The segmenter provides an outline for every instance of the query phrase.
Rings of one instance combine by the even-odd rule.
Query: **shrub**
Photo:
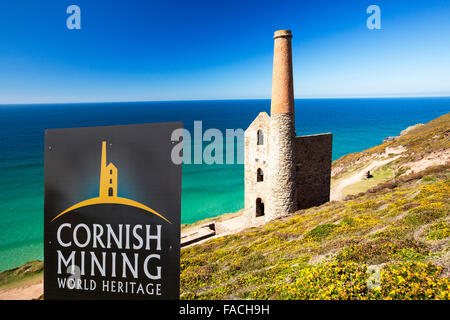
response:
[[[354,262],[372,264],[378,264],[387,262],[393,260],[421,260],[424,256],[428,254],[428,250],[426,246],[413,240],[408,239],[406,240],[402,239],[394,240],[395,239],[378,238],[373,241],[352,245],[343,249],[337,256],[336,260],[340,262],[350,261]]]
[[[448,300],[450,297],[450,280],[447,278],[440,278],[443,269],[432,264],[415,263],[407,262],[409,263],[394,264],[387,267],[382,274],[380,290],[374,292],[374,297],[380,299],[443,299]]]
[[[426,239],[429,240],[439,240],[444,239],[450,236],[450,226],[445,222],[440,222],[430,227]]]
[[[406,217],[406,221],[411,224],[415,226],[423,225],[431,222],[445,215],[446,213],[442,203],[426,203],[410,210],[408,216]]]
[[[307,233],[304,238],[304,241],[320,241],[327,237],[329,235],[330,235],[334,228],[338,227],[337,226],[333,224],[328,223],[326,224],[318,225]]]

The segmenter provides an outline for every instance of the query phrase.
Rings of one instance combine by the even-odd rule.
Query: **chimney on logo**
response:
[[[100,198],[113,197],[117,197],[118,169],[110,162],[107,166],[106,147],[106,141],[103,141],[102,144],[101,164],[100,181],[100,185],[99,196]]]

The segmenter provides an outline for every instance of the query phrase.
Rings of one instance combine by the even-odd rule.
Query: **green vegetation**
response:
[[[0,288],[4,289],[14,285],[20,282],[21,284],[28,281],[32,281],[36,278],[42,278],[43,274],[43,261],[35,260],[25,264],[25,265],[1,272],[0,275]]]
[[[440,222],[431,226],[427,235],[427,240],[441,240],[449,237],[450,235],[450,227],[448,223],[446,222]]]
[[[407,174],[410,163],[419,161],[432,153],[444,151],[450,147],[450,113],[425,125],[414,128],[404,135],[392,141],[359,153],[347,155],[333,163],[334,175],[332,185],[339,179],[343,179],[364,168],[372,161],[396,156],[397,158],[372,172],[374,178],[362,181],[348,187],[343,193],[352,195],[346,197],[346,201],[328,203],[321,206],[299,211],[295,215],[274,221],[266,225],[182,249],[181,256],[181,299],[449,299],[450,291],[449,239],[450,231],[448,222],[450,205],[450,165],[435,165],[420,171]],[[374,282],[374,272],[368,270],[379,270],[379,283]]]
[[[425,125],[417,127],[395,140],[356,154],[347,155],[333,163],[334,179],[348,177],[354,171],[365,167],[375,158],[386,153],[386,147],[402,149],[401,157],[373,172],[374,178],[368,183],[353,185],[345,201],[327,203],[321,206],[299,211],[290,217],[279,219],[260,227],[246,229],[242,232],[181,249],[181,299],[450,299],[449,213],[450,209],[450,165],[437,165],[409,174],[405,164],[421,160],[430,153],[443,151],[450,147],[450,113]],[[42,262],[33,262],[26,265],[0,274],[0,286],[34,275],[42,275]]]
[[[205,243],[182,249],[181,262],[181,287],[182,299],[449,299],[450,281],[448,277],[449,229],[447,222],[450,206],[450,183],[447,178],[450,170],[448,166],[442,166],[428,171],[434,178],[415,174],[397,181],[394,188],[376,188],[347,201],[328,203],[319,207],[299,211],[293,216],[280,219],[261,227],[248,229],[241,233],[211,240]],[[368,265],[377,265],[381,270],[381,286],[370,289],[367,282],[371,274],[366,271]],[[444,242],[437,246],[432,245],[437,238]]]
[[[380,183],[388,181],[394,178],[396,171],[388,166],[384,166],[379,168],[372,172],[373,178],[368,179],[366,178],[358,182],[348,186],[343,189],[342,191],[342,195],[357,194],[361,192],[364,192],[370,188],[374,187]]]
[[[317,226],[308,232],[304,238],[305,241],[320,241],[324,239],[332,233],[333,229],[337,227],[336,225],[328,223],[324,224],[322,224]]]

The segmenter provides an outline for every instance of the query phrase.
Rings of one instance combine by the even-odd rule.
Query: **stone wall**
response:
[[[298,206],[298,210],[320,205],[330,200],[330,185],[331,173],[332,151],[332,133],[313,135],[296,137],[295,141],[296,147],[297,194]]]
[[[262,221],[256,217],[257,207],[257,198],[261,199],[264,206],[264,220],[267,221],[293,213],[297,210],[319,205],[329,201],[330,197],[331,164],[332,148],[332,133],[295,137],[294,120],[292,114],[276,114],[269,118],[266,112],[261,112],[245,132],[245,219],[245,225],[250,226],[258,225],[257,220]],[[257,145],[258,129],[263,131],[263,145]],[[263,173],[263,181],[257,181],[257,174],[259,168]]]
[[[266,221],[290,214],[297,210],[297,196],[295,162],[296,155],[295,150],[295,127],[294,114],[290,113],[276,113],[271,115],[270,140],[269,162],[270,180],[270,189],[267,201],[267,208]]]
[[[256,225],[256,201],[259,197],[264,204],[264,212],[266,216],[266,208],[270,177],[269,173],[268,158],[270,153],[269,150],[270,122],[270,118],[266,112],[261,112],[245,132],[245,147],[244,160],[245,166],[244,170],[245,180],[245,210],[244,214],[245,218],[245,224],[248,226]],[[257,145],[257,138],[258,130],[262,130],[263,134],[263,145]],[[263,181],[257,182],[257,170],[261,169],[263,173]]]

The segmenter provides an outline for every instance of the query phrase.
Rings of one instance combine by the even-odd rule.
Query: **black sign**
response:
[[[175,165],[171,159],[172,148],[171,133],[181,127],[181,123],[154,124],[46,130],[45,150],[44,261],[44,299],[179,299],[181,180],[181,165]]]

